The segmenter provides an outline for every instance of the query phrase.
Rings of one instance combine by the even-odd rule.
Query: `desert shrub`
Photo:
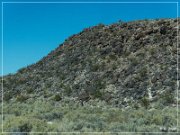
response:
[[[32,88],[28,88],[27,87],[26,92],[29,94],[33,93],[33,89]]]
[[[101,91],[97,90],[96,90],[92,93],[95,98],[102,98],[102,94],[103,95]]]
[[[137,124],[132,121],[130,124],[130,122],[128,123],[112,123],[110,126],[110,131],[115,132],[125,132],[123,131],[136,132],[137,130]]]
[[[57,75],[59,75],[57,76],[63,80],[67,77],[66,76],[64,72],[59,71]]]
[[[131,105],[133,106],[132,107],[136,109],[136,110],[140,108],[139,104],[135,103]]]
[[[131,59],[131,66],[136,66],[138,64],[138,60],[135,58],[133,59]]]
[[[112,69],[114,70],[117,69],[117,66],[114,62],[112,65]]]
[[[26,68],[22,68],[17,71],[22,74],[23,73],[25,72],[27,68],[25,67]]]
[[[46,82],[45,85],[46,88],[50,88],[52,86],[52,82]]]
[[[15,117],[8,119],[10,120],[5,121],[4,126],[4,130],[8,132],[29,132],[36,131],[38,132],[42,131],[46,131],[48,130],[47,125],[45,122],[45,121],[37,119],[31,117],[17,116],[19,117]]]
[[[69,96],[72,92],[72,90],[70,86],[64,86],[64,91],[67,96]]]
[[[91,70],[92,72],[96,72],[100,69],[100,65],[96,64],[95,64],[91,66]]]
[[[2,82],[0,82],[0,86],[2,86],[2,83],[3,83],[3,87],[6,87],[7,89],[11,89],[10,83],[11,84],[14,82],[12,81],[11,83],[11,79],[8,80],[3,78],[4,79],[3,82]],[[2,77],[0,77],[1,80],[2,80]]]
[[[55,100],[53,101],[60,101],[62,98],[60,94],[56,94],[53,99]]]
[[[129,50],[125,50],[127,51],[124,51],[123,55],[125,56],[123,57],[128,57],[131,53]]]
[[[42,120],[42,119],[50,121],[55,120],[62,120],[63,116],[63,113],[58,110],[51,110],[53,111],[42,113],[44,114],[40,114],[39,113],[38,118]]]
[[[77,90],[80,88],[80,84],[74,84],[73,88]]]
[[[32,108],[33,106],[33,113],[36,115],[43,113],[46,113],[52,111],[54,108],[54,104],[53,106],[54,102],[53,100],[44,101],[40,100],[36,100],[33,104]]]
[[[20,78],[16,80],[16,82],[18,85],[21,84],[25,83],[27,81],[26,78],[22,77],[20,77]]]
[[[11,92],[6,92],[5,94],[4,92],[3,99],[4,101],[8,101],[13,97],[13,93]]]
[[[100,28],[104,27],[105,25],[103,23],[99,23],[97,27]]]
[[[110,60],[116,60],[117,58],[118,57],[114,54],[110,54],[109,56]]]
[[[156,48],[152,47],[149,49],[149,51],[150,55],[154,55],[156,52]]]
[[[164,105],[168,105],[174,103],[175,101],[174,97],[172,92],[168,91],[164,92],[161,96],[160,94],[160,99],[161,99]]]
[[[7,121],[9,122],[5,123],[5,127],[6,131],[13,132],[30,132],[32,130],[32,126],[29,121],[28,123],[26,120],[28,118],[20,117],[16,117],[9,120],[13,120],[11,121]]]
[[[162,115],[160,114],[155,114],[157,115],[153,115],[152,120],[151,118],[152,124],[161,125],[162,125]]]
[[[148,108],[150,104],[150,102],[147,97],[143,97],[141,100],[141,105],[147,109],[148,109]]]
[[[141,52],[137,54],[138,58],[143,59],[144,59],[146,55],[145,54],[144,52]]]
[[[163,117],[162,122],[163,126],[169,126],[173,125],[174,122],[173,122],[171,117],[167,115]]]
[[[138,59],[135,57],[137,56],[131,55],[128,57],[128,59],[130,62],[131,66],[136,66],[138,63]]]
[[[99,78],[99,80],[96,80],[95,84],[97,88],[98,89],[105,89],[106,85],[106,81],[105,83],[102,78]]]
[[[144,67],[140,69],[139,74],[141,77],[145,76],[147,73],[148,72],[147,67]]]
[[[84,124],[82,121],[81,123],[77,123],[77,124],[73,126],[74,131],[79,131],[83,128]]]
[[[48,89],[44,89],[43,92],[44,99],[45,98],[47,98],[53,96],[53,95]]]
[[[16,101],[21,102],[23,102],[28,99],[28,96],[26,95],[19,94],[18,96],[17,94]]]
[[[105,129],[106,125],[102,119],[100,118],[95,117],[93,120],[91,117],[91,121],[86,124],[86,127],[89,128],[90,128],[96,131],[103,131],[101,130]]]
[[[103,61],[102,63],[101,61],[100,67],[101,71],[104,71],[106,67],[106,63]]]

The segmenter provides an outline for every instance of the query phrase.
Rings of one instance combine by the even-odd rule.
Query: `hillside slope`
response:
[[[159,94],[164,92],[174,94],[176,87],[177,73],[176,69],[177,65],[177,20],[173,19],[163,19],[161,20],[148,20],[123,23],[121,22],[106,26],[102,24],[94,27],[85,29],[81,32],[68,38],[64,43],[41,60],[35,64],[22,69],[17,74],[4,77],[4,89],[5,99],[10,100],[9,99],[19,95],[24,95],[28,98],[36,98],[42,96],[48,98],[56,94],[60,94],[62,101],[64,97],[71,97],[83,100],[96,99],[104,100],[113,104],[121,105],[127,99],[136,100],[145,97],[155,99]]]

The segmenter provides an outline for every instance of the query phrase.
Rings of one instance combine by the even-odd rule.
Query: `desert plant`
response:
[[[168,105],[174,103],[175,101],[174,97],[172,93],[173,92],[168,91],[164,92],[161,96],[160,94],[160,98],[161,98],[164,105]]]
[[[34,117],[29,117],[20,116],[16,117],[13,117],[6,121],[4,124],[5,131],[10,132],[29,132],[33,131],[31,132],[36,131],[36,132],[43,131],[41,132],[46,131],[48,130],[47,125],[45,122],[45,121],[33,118]]]
[[[27,68],[25,67],[20,69],[19,68],[18,73],[20,73],[21,74],[25,72]]]
[[[96,72],[100,69],[100,65],[96,64],[92,65],[91,68],[92,72]]]
[[[138,59],[134,57],[130,57],[129,60],[130,58],[131,66],[136,66],[138,63]]]
[[[28,96],[26,95],[19,94],[18,96],[17,94],[16,101],[21,102],[23,102],[28,99]]]
[[[110,60],[116,60],[117,58],[118,57],[114,54],[110,54],[109,56]]]
[[[4,92],[3,99],[4,101],[8,101],[13,97],[13,93],[11,92],[6,92],[5,94]]]
[[[148,72],[147,67],[144,67],[140,69],[139,73],[141,77],[142,77],[146,76],[147,72]]]
[[[29,88],[26,89],[26,92],[29,94],[33,93],[33,89],[29,87]]]
[[[102,93],[101,91],[97,90],[93,92],[93,96],[94,98],[98,98],[101,99],[103,94]]]
[[[60,94],[56,94],[53,99],[55,100],[53,101],[60,101],[62,98]]]
[[[150,50],[149,51],[150,55],[154,55],[156,52],[156,48],[152,47],[148,49]]]
[[[141,100],[141,105],[147,109],[148,109],[148,108],[150,104],[150,102],[147,97],[143,97]]]
[[[66,85],[65,87],[64,85],[64,91],[67,96],[69,96],[72,92],[72,91],[71,87]]]

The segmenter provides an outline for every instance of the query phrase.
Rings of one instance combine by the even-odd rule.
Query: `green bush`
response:
[[[92,72],[97,72],[100,68],[101,67],[97,64],[93,65],[91,67]]]
[[[175,101],[174,97],[172,93],[173,92],[168,91],[164,92],[161,96],[160,94],[160,98],[161,98],[164,105],[168,105],[174,103]]]
[[[64,86],[64,90],[66,95],[69,96],[70,96],[70,95],[72,92],[72,90],[70,86]]]
[[[144,97],[141,99],[141,105],[147,109],[148,109],[148,108],[150,104],[150,100],[149,102],[148,98]]]
[[[32,131],[41,132],[46,131],[48,130],[47,125],[45,122],[45,121],[33,118],[34,117],[17,116],[19,117],[15,117],[8,119],[10,120],[5,121],[4,125],[4,129],[6,129],[3,131],[10,132],[34,132]]]
[[[130,58],[131,64],[131,66],[136,66],[138,64],[138,60],[135,58]]]
[[[109,56],[110,60],[117,60],[117,56],[113,54],[110,54]]]
[[[26,92],[29,94],[33,93],[33,89],[32,88],[28,88],[27,87]]]
[[[117,69],[117,66],[114,62],[112,65],[112,69],[114,70]]]
[[[54,101],[60,101],[62,98],[60,94],[56,94],[54,97]]]
[[[28,80],[25,79],[27,78],[21,77],[16,80],[16,84],[19,85],[24,83]]]
[[[100,98],[101,100],[102,96],[102,92],[101,92],[98,90],[96,90],[96,92],[95,90],[93,94],[94,98]]]
[[[23,73],[25,72],[27,68],[25,67],[26,68],[22,68],[17,71],[22,74]]]
[[[155,114],[157,115],[153,115],[152,120],[151,120],[153,124],[160,125],[162,125],[162,115],[160,114]]]
[[[3,98],[4,101],[8,101],[13,97],[13,93],[9,92],[5,92],[7,93],[4,93]]]
[[[147,72],[148,72],[147,67],[145,67],[141,68],[141,70],[139,72],[140,76],[143,76],[141,77],[146,76]]]
[[[19,94],[18,96],[17,94],[16,101],[21,102],[23,102],[28,99],[28,96],[26,95]]]
[[[149,53],[152,55],[154,55],[156,52],[156,48],[152,47],[149,49]]]

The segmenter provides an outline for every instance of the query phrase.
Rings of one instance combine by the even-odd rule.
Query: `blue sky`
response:
[[[66,39],[73,34],[80,32],[84,28],[96,25],[100,23],[109,24],[116,22],[119,20],[127,21],[144,19],[167,18],[176,18],[176,4],[10,4],[6,3],[8,4],[4,4],[4,18],[3,20],[4,24],[3,28],[4,32],[3,34],[4,44],[4,60],[4,75],[11,73],[15,73],[19,69],[26,66],[36,62],[46,55],[55,48]]]

